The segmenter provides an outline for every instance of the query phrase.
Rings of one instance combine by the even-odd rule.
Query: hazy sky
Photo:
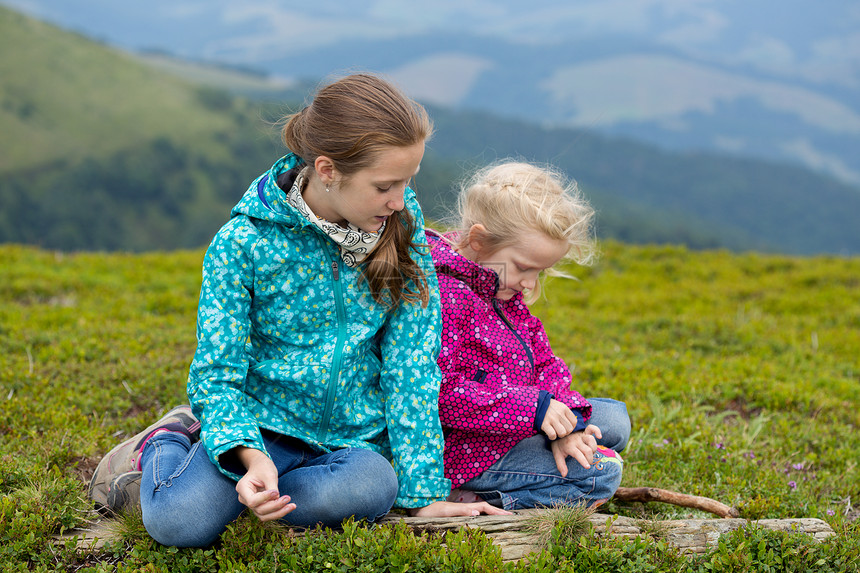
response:
[[[340,0],[319,0],[312,2],[265,0],[153,0],[132,3],[110,0],[0,0],[5,4],[127,48],[160,48],[183,56],[249,64],[266,61],[274,53],[301,53],[349,39],[388,39],[441,31],[481,36],[498,36],[514,42],[547,44],[575,37],[620,35],[674,48],[689,56],[730,65],[744,64],[776,74],[860,88],[860,3],[835,0],[550,0],[524,10],[522,0],[439,0],[406,2],[391,0],[344,2]]]
[[[860,165],[856,151],[860,135],[860,1],[851,0],[541,0],[525,8],[522,0],[369,0],[345,2],[341,0],[148,0],[142,3],[111,0],[0,0],[4,4],[112,45],[134,50],[158,49],[188,59],[235,64],[274,74],[278,79],[317,78],[348,69],[372,69],[387,74],[422,102],[453,107],[472,106],[557,124],[611,129],[624,124],[662,144],[674,138],[686,145],[709,145],[725,151],[795,160],[857,184],[860,180]]]

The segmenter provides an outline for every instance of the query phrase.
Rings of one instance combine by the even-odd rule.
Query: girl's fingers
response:
[[[273,513],[280,512],[290,500],[288,495],[280,496],[278,491],[274,489],[264,490],[261,484],[254,480],[250,480],[245,484],[241,479],[236,488],[239,501],[245,505],[261,518],[265,515]]]
[[[277,519],[295,509],[295,504],[290,503],[289,495],[279,496],[277,491],[270,490],[255,493],[249,496],[240,496],[238,500],[250,509],[262,520],[266,520]]]
[[[599,427],[591,424],[586,427],[584,431],[586,435],[594,436],[598,439],[602,439],[602,433]]]
[[[254,509],[267,502],[278,498],[278,492],[272,490],[262,491],[254,491],[250,492],[246,491],[239,491],[239,501],[248,507]]]
[[[263,483],[250,478],[247,479],[243,478],[238,481],[235,489],[238,495],[239,500],[245,505],[251,507],[263,502],[271,493],[271,491],[266,491]]]
[[[573,453],[573,457],[586,469],[589,469],[591,466],[591,461],[593,461],[593,454],[587,454],[578,448],[576,448]]]
[[[253,511],[261,521],[270,521],[280,519],[292,511],[296,508],[296,504],[290,502],[290,497],[286,495],[275,500],[263,504],[253,509]]]
[[[561,423],[563,428],[564,432],[563,436],[570,434],[573,430],[575,426],[567,417],[563,418]]]
[[[482,513],[488,515],[511,515],[511,512],[494,506],[486,502],[484,502],[479,505],[478,510]]]
[[[555,434],[555,437],[550,439],[556,439],[561,438],[568,435],[572,432],[574,426],[570,425],[570,423],[568,419],[564,417],[559,417],[554,421],[553,426],[553,430]]]
[[[552,451],[557,467],[561,476],[566,477],[568,470],[566,460],[567,456],[565,452],[560,448],[553,448]]]
[[[474,503],[458,504],[459,507],[449,510],[449,516],[476,516],[481,514],[492,515],[510,515],[510,512],[500,508],[493,506],[486,502],[472,502]]]

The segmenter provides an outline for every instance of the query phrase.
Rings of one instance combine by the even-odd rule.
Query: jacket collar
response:
[[[487,300],[494,298],[498,290],[499,278],[495,272],[472,261],[457,252],[453,246],[458,240],[460,236],[456,233],[441,234],[435,231],[428,229],[426,233],[428,241],[431,246],[431,253],[437,273],[452,277],[464,283],[478,296]]]
[[[286,199],[286,192],[279,186],[279,182],[291,185],[290,177],[295,178],[295,174],[303,164],[302,160],[296,155],[289,153],[277,161],[271,169],[254,181],[236,206],[232,209],[231,216],[245,215],[257,219],[269,221],[296,228],[312,224],[299,211],[290,205]]]

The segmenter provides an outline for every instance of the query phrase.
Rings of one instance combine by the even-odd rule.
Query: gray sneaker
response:
[[[140,507],[140,487],[142,475],[142,471],[133,471],[117,475],[109,485],[107,496],[107,503],[105,507],[114,513],[132,510]]]
[[[98,465],[89,484],[88,495],[100,510],[110,513],[129,509],[139,505],[139,495],[141,471],[139,459],[146,441],[157,431],[163,429],[184,433],[193,442],[199,439],[200,422],[193,416],[189,405],[182,405],[172,409],[156,422],[138,434],[115,447],[107,453]]]

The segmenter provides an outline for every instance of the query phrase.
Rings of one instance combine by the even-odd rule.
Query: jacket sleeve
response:
[[[541,322],[537,317],[530,315],[528,319],[529,336],[535,362],[535,378],[537,387],[551,393],[555,399],[565,404],[577,414],[578,423],[574,431],[583,430],[591,415],[591,406],[583,396],[571,389],[571,377],[570,372],[565,362],[553,353],[546,333]]]
[[[266,452],[258,426],[245,406],[244,389],[248,366],[245,347],[249,334],[249,310],[251,306],[254,265],[245,245],[251,240],[249,226],[242,218],[235,218],[216,235],[205,254],[202,283],[197,318],[197,348],[190,368],[187,391],[193,411],[201,423],[201,439],[211,461],[225,474],[237,480],[240,476],[222,466],[218,457],[237,446],[246,446]]]
[[[429,301],[425,308],[421,303],[399,305],[388,319],[381,338],[382,369],[380,383],[385,395],[385,413],[394,466],[400,488],[394,505],[407,508],[423,507],[437,501],[444,500],[451,490],[451,481],[444,477],[443,458],[444,441],[438,413],[438,400],[440,375],[436,359],[439,351],[441,327],[439,294],[435,271],[429,252],[429,246],[411,254],[424,272],[428,285]],[[426,244],[423,216],[414,195],[407,203],[407,207],[416,219],[416,233],[413,237],[413,243]]]
[[[467,431],[474,434],[505,435],[520,439],[535,435],[534,422],[541,388],[530,386],[518,386],[505,384],[496,373],[477,369],[473,360],[468,358],[469,341],[473,339],[475,304],[484,304],[462,283],[451,276],[439,275],[440,289],[445,297],[442,307],[443,324],[442,349],[439,358],[442,380],[439,405],[442,424],[446,427]]]

